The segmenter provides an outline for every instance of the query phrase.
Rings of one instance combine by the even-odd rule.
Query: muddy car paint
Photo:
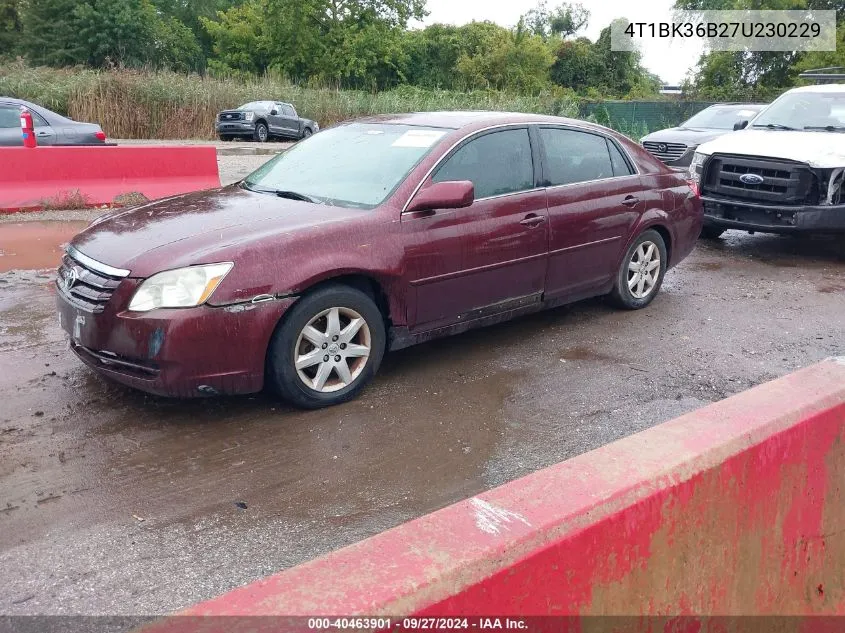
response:
[[[672,267],[693,249],[701,227],[701,206],[684,179],[628,139],[598,126],[554,117],[484,113],[435,113],[372,118],[371,122],[443,127],[447,132],[382,204],[371,210],[316,205],[257,193],[236,186],[174,198],[110,215],[79,234],[70,245],[94,262],[129,271],[97,315],[70,304],[60,285],[57,295],[64,328],[78,341],[75,351],[91,366],[117,380],[153,393],[181,396],[252,392],[261,389],[268,341],[286,311],[299,296],[323,281],[338,280],[372,289],[389,325],[388,347],[394,349],[552,306],[609,292],[625,250],[643,230],[654,227],[665,237]],[[615,140],[634,162],[637,175],[553,188],[543,186],[538,169],[535,189],[477,201],[469,208],[430,213],[403,212],[417,191],[430,182],[432,169],[459,141],[481,131],[543,124],[593,131]],[[125,308],[142,280],[163,270],[224,260],[236,264],[205,305],[135,314]],[[540,213],[549,220],[538,227],[520,225],[524,217]],[[80,315],[86,322],[74,333],[74,324]],[[628,197],[639,198],[633,206],[621,204]]]

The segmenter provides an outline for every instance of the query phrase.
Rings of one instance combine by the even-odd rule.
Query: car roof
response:
[[[706,109],[713,108],[736,108],[738,109],[751,107],[754,108],[762,108],[769,104],[763,103],[751,103],[733,102],[728,103],[719,103],[711,105]]]
[[[613,131],[598,125],[585,121],[568,118],[544,115],[508,112],[484,111],[438,111],[434,112],[421,112],[398,114],[380,115],[357,119],[353,122],[393,124],[451,129],[462,129],[466,128],[475,129],[495,125],[539,123],[545,123],[563,125],[571,125],[607,133]]]
[[[845,84],[820,84],[818,85],[813,85],[800,87],[791,89],[787,93],[799,92],[818,93],[845,93]]]

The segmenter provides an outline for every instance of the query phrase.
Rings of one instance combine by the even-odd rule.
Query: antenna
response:
[[[841,82],[845,81],[845,67],[827,67],[829,68],[811,69],[799,74],[799,78],[811,80],[819,84]]]

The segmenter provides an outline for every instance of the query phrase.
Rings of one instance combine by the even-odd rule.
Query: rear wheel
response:
[[[611,298],[620,307],[627,309],[640,309],[646,307],[655,297],[661,286],[668,262],[667,252],[664,240],[658,232],[650,229],[643,232],[628,249],[618,272]]]
[[[361,291],[344,285],[330,285],[317,290],[303,297],[295,303],[273,336],[268,353],[268,381],[278,394],[295,406],[312,409],[335,405],[354,398],[375,375],[383,357],[386,338],[384,320],[373,299]]]
[[[705,239],[717,239],[724,233],[726,229],[715,226],[704,226],[701,231],[700,238]]]
[[[254,134],[254,140],[258,142],[267,142],[269,138],[269,130],[267,126],[264,122],[260,122],[256,124]]]

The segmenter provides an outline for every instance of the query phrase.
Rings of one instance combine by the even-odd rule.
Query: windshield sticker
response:
[[[443,136],[445,132],[429,130],[412,130],[407,132],[397,139],[392,144],[393,147],[403,147],[426,148],[430,147]]]

